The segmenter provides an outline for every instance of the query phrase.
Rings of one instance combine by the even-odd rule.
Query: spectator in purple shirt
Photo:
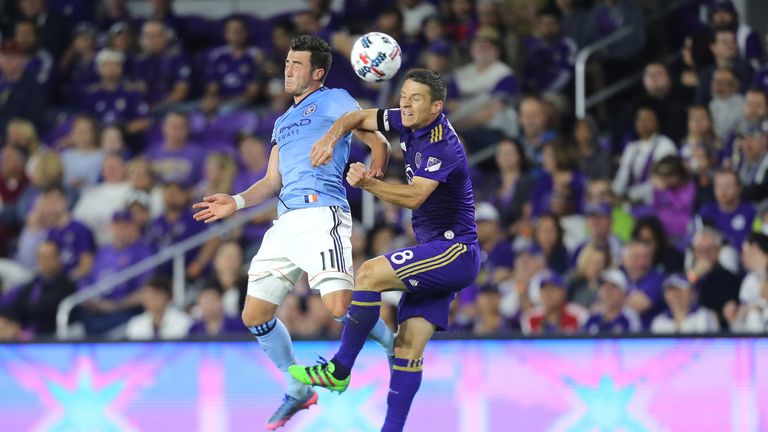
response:
[[[200,318],[193,322],[189,330],[189,335],[201,337],[215,337],[225,335],[239,334],[243,333],[245,329],[239,317],[233,317],[225,315],[222,297],[222,289],[218,286],[214,284],[205,284],[199,293],[197,299],[197,307],[200,313]]]
[[[103,49],[97,54],[96,61],[100,78],[100,82],[87,88],[83,102],[83,110],[90,113],[96,117],[104,124],[115,124],[123,126],[127,133],[134,134],[142,132],[148,129],[150,125],[150,121],[148,117],[149,110],[143,95],[137,87],[124,81],[123,68],[125,57],[123,53],[109,49]]]
[[[627,305],[640,315],[643,327],[647,329],[654,317],[664,309],[664,300],[661,286],[663,279],[663,275],[652,268],[651,250],[645,242],[633,240],[626,247],[624,251],[623,267],[629,282]]]
[[[600,276],[600,281],[598,310],[590,315],[583,328],[585,332],[593,335],[600,334],[622,334],[639,332],[642,328],[639,317],[635,311],[627,306],[627,293],[629,286],[627,279],[623,272],[617,269],[610,269],[603,272]]]
[[[15,24],[14,38],[24,53],[28,55],[30,60],[26,67],[29,72],[34,75],[37,83],[42,86],[47,85],[50,79],[54,63],[54,59],[46,49],[38,47],[38,28],[34,21],[28,20],[20,20]]]
[[[153,173],[158,180],[162,182],[169,179],[180,180],[192,184],[197,182],[202,176],[204,158],[202,150],[198,147],[189,143],[189,119],[185,113],[173,111],[165,115],[162,126],[163,142],[162,147],[150,149],[147,154],[147,158],[151,161]]]
[[[258,64],[262,56],[258,49],[248,47],[248,31],[244,17],[231,17],[226,21],[224,31],[224,38],[228,44],[212,51],[209,55],[206,72],[206,89],[201,108],[205,112],[227,111],[251,104],[258,96],[260,88],[259,83],[260,73]]]
[[[523,87],[527,92],[537,93],[562,92],[572,84],[574,69],[574,59],[577,48],[575,42],[571,39],[562,35],[561,28],[561,13],[556,7],[548,7],[540,10],[537,14],[534,36],[523,39],[523,48],[525,52],[523,74]]]
[[[192,215],[190,203],[191,184],[183,178],[170,178],[165,180],[163,188],[163,195],[165,210],[163,214],[151,222],[145,235],[145,239],[156,251],[160,251],[197,234],[205,230],[206,226],[195,221]],[[190,250],[185,254],[186,273],[188,277],[193,278],[200,276],[209,264],[221,242],[217,236],[201,247]],[[169,272],[170,266],[163,266],[162,271]]]
[[[56,243],[59,247],[65,271],[73,280],[78,281],[89,275],[93,269],[95,249],[95,242],[92,234],[87,226],[76,220],[72,219],[69,209],[69,201],[65,192],[58,186],[44,192],[42,196],[48,204],[53,218],[47,234],[47,240]]]
[[[715,202],[703,206],[699,211],[700,223],[714,227],[721,232],[730,245],[739,250],[744,241],[749,236],[756,213],[754,205],[741,199],[742,186],[738,174],[732,170],[722,169],[716,172],[714,179]]]
[[[99,77],[96,65],[97,35],[94,28],[86,23],[82,23],[75,28],[75,33],[72,43],[59,60],[57,66],[58,73],[62,75],[62,81],[59,86],[59,96],[63,102],[76,106],[85,93],[86,89],[99,81]]]
[[[512,275],[515,258],[513,247],[499,227],[500,215],[494,206],[487,202],[479,202],[476,207],[475,218],[478,229],[478,240],[481,251],[481,269],[475,282],[479,286],[489,285],[495,286]]]
[[[140,85],[145,94],[146,100],[153,110],[161,110],[170,109],[173,105],[184,101],[189,94],[191,69],[186,56],[170,45],[169,36],[169,30],[163,22],[156,20],[149,20],[143,24],[140,41],[142,52],[136,59],[130,76]]]
[[[231,189],[233,195],[246,190],[266,175],[267,164],[268,160],[266,143],[260,138],[247,133],[240,133],[237,138],[237,142],[242,168],[233,181]],[[258,213],[245,228],[243,234],[243,239],[249,251],[255,245],[259,245],[264,235],[271,225],[276,216],[276,204],[264,208],[264,210]]]
[[[670,243],[682,249],[686,240],[685,237],[691,217],[693,213],[696,195],[696,188],[680,157],[676,155],[668,155],[655,163],[652,170],[651,181],[653,185],[653,204],[654,212],[661,221],[669,238]]]
[[[64,272],[59,249],[56,243],[48,241],[40,245],[37,252],[37,265],[38,275],[29,283],[7,294],[14,297],[0,308],[0,315],[17,323],[20,329],[33,335],[53,336],[56,328],[55,318],[59,303],[66,297],[75,292],[75,285]]]

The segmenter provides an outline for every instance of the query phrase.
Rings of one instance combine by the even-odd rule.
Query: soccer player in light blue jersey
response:
[[[296,362],[290,336],[285,326],[275,315],[277,308],[304,272],[308,273],[309,286],[320,291],[323,303],[339,322],[345,322],[353,288],[351,237],[352,221],[343,183],[343,173],[350,153],[351,133],[339,140],[330,163],[321,167],[312,167],[309,157],[312,147],[345,112],[360,109],[356,102],[345,90],[325,88],[323,84],[331,65],[330,46],[318,37],[305,35],[293,39],[284,65],[285,91],[294,96],[294,104],[274,123],[271,152],[266,176],[238,195],[215,194],[194,205],[199,210],[195,215],[196,220],[208,223],[227,217],[239,209],[258,204],[276,195],[279,197],[278,218],[265,235],[260,249],[251,262],[246,302],[242,315],[243,322],[256,337],[267,355],[285,376],[288,387],[283,402],[266,424],[266,429],[273,430],[285,424],[295,413],[316,403],[317,395],[312,388],[299,382],[288,373],[288,368]],[[389,160],[389,142],[378,132],[355,131],[356,135],[372,149],[371,173],[381,178]],[[369,337],[385,348],[390,359],[394,357],[393,334],[380,318]]]

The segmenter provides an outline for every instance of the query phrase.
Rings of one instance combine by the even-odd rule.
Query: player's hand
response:
[[[193,216],[195,220],[207,223],[211,223],[229,216],[236,211],[236,204],[233,198],[229,194],[220,194],[204,197],[202,202],[195,203],[191,208],[201,209]]]
[[[373,169],[368,172],[368,177],[377,179],[381,179],[385,176],[384,175],[383,171],[380,169]]]
[[[369,179],[369,174],[364,164],[359,162],[351,164],[349,170],[347,174],[347,180],[350,185],[354,187],[361,188],[365,186]]]
[[[324,137],[314,143],[311,151],[310,158],[311,166],[316,167],[327,164],[332,159],[335,142]]]

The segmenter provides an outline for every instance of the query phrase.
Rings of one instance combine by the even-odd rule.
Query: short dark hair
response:
[[[310,52],[310,64],[313,71],[317,69],[323,69],[324,73],[320,82],[324,82],[329,73],[332,61],[331,49],[327,42],[316,36],[310,35],[300,35],[291,39],[290,48],[291,51],[306,51]]]
[[[173,294],[171,281],[168,277],[164,275],[159,274],[153,276],[144,283],[144,287],[159,292],[166,294],[170,298],[172,298]]]
[[[429,87],[431,100],[432,102],[439,101],[445,101],[446,99],[447,86],[446,82],[442,76],[436,72],[426,69],[415,69],[408,72],[405,77],[405,80],[411,80]]]

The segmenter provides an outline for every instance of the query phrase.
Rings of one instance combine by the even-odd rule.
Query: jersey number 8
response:
[[[399,265],[402,264],[408,260],[413,259],[414,255],[413,251],[409,250],[393,253],[390,258],[392,262]]]

